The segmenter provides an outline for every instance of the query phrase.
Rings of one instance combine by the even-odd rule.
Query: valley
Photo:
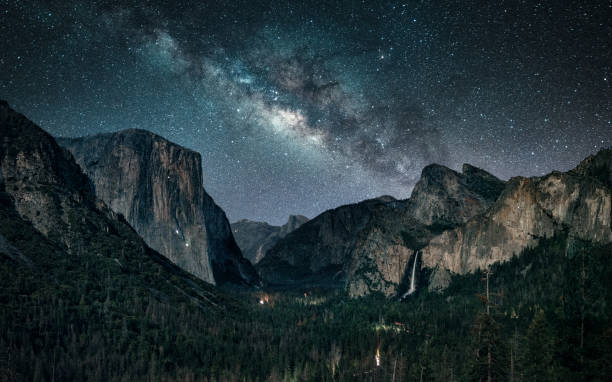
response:
[[[283,227],[244,220],[231,224],[203,187],[200,156],[149,132],[134,130],[92,137],[57,140],[4,102],[0,102],[0,381],[84,380],[103,381],[147,380],[224,381],[434,381],[507,380],[515,381],[606,380],[612,373],[612,253],[611,208],[612,150],[601,150],[568,172],[528,178],[517,177],[504,181],[467,163],[460,172],[438,165],[425,166],[410,198],[401,200],[385,196],[329,210],[311,219],[293,215]]]

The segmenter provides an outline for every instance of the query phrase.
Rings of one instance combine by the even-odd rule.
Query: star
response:
[[[32,0],[26,8],[15,2],[3,2],[2,51],[0,81],[3,97],[54,136],[79,136],[135,128],[146,128],[202,155],[205,188],[232,221],[245,218],[283,224],[289,214],[317,215],[327,209],[384,194],[407,199],[424,166],[434,162],[459,170],[466,161],[504,179],[517,175],[530,176],[557,169],[567,170],[612,140],[612,113],[608,95],[609,70],[605,47],[611,37],[604,21],[595,18],[606,13],[598,2],[583,2],[579,13],[572,2],[561,2],[554,13],[533,11],[536,5],[507,5],[503,9],[466,7],[462,2],[427,2],[407,3],[384,1],[357,7],[354,1],[339,1],[331,8],[327,2],[308,0],[301,6],[280,7],[270,0],[232,8],[227,2],[147,1],[147,7],[94,1],[86,7],[74,0],[57,3]]]

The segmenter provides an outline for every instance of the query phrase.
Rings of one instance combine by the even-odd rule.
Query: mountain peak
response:
[[[126,141],[135,148],[145,149],[152,146],[152,142],[159,142],[170,147],[174,147],[185,153],[189,153],[190,155],[194,155],[199,158],[201,157],[200,153],[171,141],[160,135],[148,130],[140,128],[130,128],[112,132],[101,133],[79,137],[56,138],[60,144],[65,143],[96,140],[101,143],[108,144],[112,146],[120,142]]]
[[[280,227],[280,235],[284,237],[285,236],[289,233],[293,231],[303,224],[310,220],[306,217],[301,215],[290,215],[286,224]]]
[[[390,195],[382,195],[374,199],[376,200],[387,203],[396,201],[398,200],[394,197]]]
[[[439,178],[446,175],[451,174],[457,174],[457,172],[443,165],[434,163],[428,165],[423,168],[421,174],[421,178]]]
[[[604,148],[594,155],[591,155],[584,159],[577,167],[570,171],[570,173],[582,176],[589,176],[597,179],[612,189],[612,148]]]
[[[243,254],[253,264],[258,263],[264,256],[268,249],[272,248],[277,242],[309,220],[307,217],[300,215],[290,215],[286,223],[281,226],[272,226],[265,222],[260,222],[243,219],[231,225],[235,239]]]
[[[288,220],[286,224],[290,224],[293,222],[299,222],[303,223],[309,220],[306,216],[300,215],[289,215]]]
[[[415,218],[428,225],[435,224],[451,225],[462,223],[473,216],[482,212],[498,197],[504,187],[504,182],[483,170],[465,163],[462,168],[461,174],[445,166],[437,164],[431,164],[424,168],[420,179],[415,186],[410,199]]]
[[[72,139],[58,139],[59,143],[71,151],[77,162],[86,172],[94,184],[97,197],[105,201],[115,212],[121,213],[150,246],[184,269],[208,282],[220,285],[228,282],[234,284],[253,284],[258,282],[257,275],[249,262],[243,257],[235,241],[225,214],[203,188],[203,172],[200,154],[173,143],[149,131],[140,129],[129,129],[117,132]]]

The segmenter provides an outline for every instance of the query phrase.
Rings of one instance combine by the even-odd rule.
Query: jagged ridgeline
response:
[[[467,274],[499,262],[507,261],[526,248],[533,247],[542,239],[564,232],[580,240],[601,244],[612,243],[611,217],[612,209],[611,172],[612,150],[602,150],[596,155],[588,158],[575,169],[567,172],[554,172],[545,176],[528,178],[516,177],[504,182],[482,170],[466,164],[460,173],[439,165],[430,165],[425,168],[409,199],[400,201],[387,198],[374,199],[324,212],[277,242],[255,266],[268,285],[283,288],[315,286],[325,286],[346,289],[351,296],[361,296],[380,291],[389,297],[407,295],[415,279],[420,280],[419,285],[434,290],[442,290],[447,287],[452,274]]]
[[[416,252],[427,245],[432,238],[444,231],[459,226],[473,217],[483,213],[493,204],[504,188],[504,182],[484,171],[466,164],[460,173],[439,165],[430,165],[423,169],[421,177],[409,199],[400,201],[390,197],[383,197],[341,207],[325,212],[306,223],[276,243],[256,266],[262,278],[272,286],[286,287],[297,286],[330,286],[347,289],[351,296],[361,296],[380,291],[389,297],[404,293],[410,285],[410,275]]]
[[[465,166],[461,174],[436,165],[427,168],[411,199],[403,202],[385,198],[338,208],[310,221],[278,241],[277,246],[305,228],[323,246],[333,242],[320,227],[341,227],[347,247],[373,249],[351,265],[317,272],[315,267],[289,280],[344,280],[337,289],[318,290],[304,282],[305,289],[274,292],[218,289],[181,269],[147,245],[125,219],[96,197],[93,185],[68,151],[26,118],[0,102],[0,381],[83,381],[165,380],[244,381],[480,380],[545,381],[576,380],[607,381],[612,373],[612,245],[609,241],[611,151],[605,150],[587,159],[573,171],[536,178],[517,178],[504,183],[479,172],[477,183],[469,180],[466,174],[478,170]],[[485,232],[497,221],[499,242],[490,252],[504,255],[496,258],[477,251],[473,262],[470,251],[445,254],[436,269],[425,265],[434,251],[429,247],[452,232],[466,243],[485,249],[486,234],[470,236],[465,232]],[[405,288],[396,287],[394,293],[408,295],[404,301],[388,299],[387,278],[395,277],[393,267],[385,274],[390,255],[406,251],[404,268]],[[530,241],[509,241],[521,232],[517,227],[527,230]],[[457,271],[443,267],[459,258]],[[306,259],[306,264],[315,264],[322,252]],[[398,246],[396,252],[387,252],[387,243]],[[438,288],[431,288],[432,280],[438,280]],[[293,263],[287,269],[299,272]]]

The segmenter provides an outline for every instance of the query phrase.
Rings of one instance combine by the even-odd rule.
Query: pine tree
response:
[[[524,368],[526,379],[531,380],[544,382],[557,380],[555,373],[554,331],[547,319],[543,310],[538,308],[528,328],[526,344],[527,346],[525,360],[526,364]]]
[[[492,273],[488,268],[483,279],[485,282],[485,295],[478,295],[485,307],[484,311],[478,313],[475,320],[473,328],[474,341],[472,345],[473,351],[473,355],[468,366],[468,379],[474,381],[485,382],[501,381],[506,379],[506,369],[507,365],[505,361],[506,353],[505,348],[505,344],[501,335],[502,329],[500,325],[495,318],[495,305],[491,299],[492,295],[489,288],[490,277]]]

